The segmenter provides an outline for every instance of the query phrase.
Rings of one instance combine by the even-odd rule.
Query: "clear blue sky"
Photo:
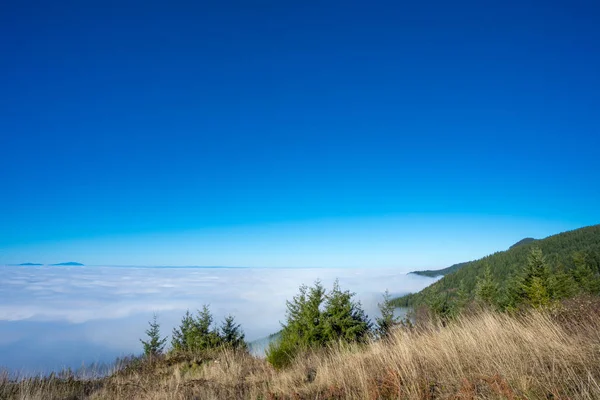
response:
[[[0,4],[0,263],[80,261],[90,264],[219,264],[283,266],[318,265],[442,266],[503,248],[524,236],[542,236],[600,222],[600,5],[593,1],[351,2],[273,1],[249,2],[13,1]]]

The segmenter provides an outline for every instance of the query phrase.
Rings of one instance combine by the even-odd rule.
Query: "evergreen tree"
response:
[[[160,325],[158,322],[157,316],[155,313],[153,316],[153,320],[149,322],[150,328],[145,332],[148,337],[148,341],[140,340],[143,345],[145,355],[152,358],[161,355],[164,349],[167,339],[168,338],[161,338],[160,331]]]
[[[211,329],[213,322],[213,317],[207,305],[204,305],[201,311],[199,310],[196,318],[194,321],[193,327],[192,350],[197,351],[203,350],[216,347],[220,345],[220,338],[217,328]]]
[[[296,337],[300,344],[304,345],[323,344],[324,342],[322,314],[321,308],[325,300],[325,290],[320,281],[316,281],[313,287],[301,286],[299,295],[295,296],[292,302],[287,302],[288,309],[287,312],[287,322],[285,331]]]
[[[378,306],[381,316],[376,319],[376,331],[377,335],[381,338],[385,338],[389,336],[393,327],[398,321],[398,320],[394,315],[395,306],[391,303],[391,297],[387,288],[383,295],[383,302],[378,304]]]
[[[182,319],[179,327],[173,330],[172,341],[172,346],[174,350],[181,351],[200,351],[217,347],[221,344],[221,338],[217,328],[212,327],[213,321],[213,317],[207,305],[204,305],[202,310],[198,311],[195,317],[188,310]]]
[[[320,281],[316,281],[313,287],[309,287],[305,285],[300,285],[299,292],[291,301],[286,301],[286,322],[282,325],[282,329],[278,340],[271,342],[267,350],[267,359],[275,368],[280,368],[288,365],[299,352],[312,346],[324,344],[322,317],[321,312],[321,307],[325,299],[325,290]]]
[[[577,284],[570,273],[568,273],[562,264],[555,268],[553,273],[549,279],[549,293],[551,298],[557,300],[569,298],[577,294],[578,290]]]
[[[519,283],[520,287],[517,289],[521,302],[536,307],[541,307],[550,304],[551,299],[549,290],[551,285],[550,278],[550,271],[545,258],[542,252],[539,248],[535,247],[529,252],[527,263],[524,269]]]
[[[367,338],[371,328],[371,324],[367,316],[362,309],[360,302],[355,302],[351,299],[356,295],[354,293],[340,290],[338,279],[336,280],[332,290],[327,296],[327,300],[324,312],[324,334],[328,341],[335,341],[342,340],[350,342],[361,341]]]
[[[461,309],[465,307],[469,302],[470,298],[469,297],[469,293],[464,280],[465,279],[461,279],[459,286],[456,293],[456,304],[459,309]]]
[[[426,304],[431,312],[437,317],[441,319],[442,324],[445,325],[448,320],[455,318],[458,313],[457,306],[455,302],[451,299],[449,293],[439,293],[441,294],[436,294],[427,299]]]
[[[573,257],[573,260],[575,267],[572,271],[573,278],[579,288],[580,292],[588,294],[596,294],[600,293],[600,279],[597,274],[592,268],[586,255],[580,252],[576,252]]]
[[[484,277],[478,278],[475,294],[477,299],[478,299],[488,306],[494,305],[497,303],[499,295],[499,291],[497,283],[494,281],[491,270],[490,266],[486,264],[483,276]]]
[[[501,310],[508,311],[516,311],[522,302],[522,278],[520,274],[512,274],[507,277],[505,286],[503,288],[499,297],[498,305]]]
[[[540,283],[547,287],[548,280],[550,275],[550,270],[541,249],[535,247],[531,249],[531,250],[528,256],[527,263],[524,271],[524,275],[523,286],[530,286],[530,281],[534,278],[539,278]]]
[[[179,327],[173,329],[172,338],[171,344],[173,349],[179,351],[187,351],[191,349],[191,344],[194,328],[194,318],[188,309],[182,319]]]
[[[545,307],[549,305],[551,301],[550,294],[548,293],[547,286],[541,278],[537,276],[533,276],[531,280],[529,285],[524,287],[527,298],[528,305],[538,308]]]
[[[230,315],[225,318],[220,328],[220,337],[223,345],[234,348],[246,349],[247,345],[245,341],[245,335],[240,325],[235,323],[235,320],[233,316]]]
[[[370,332],[371,325],[360,304],[352,300],[354,294],[348,291],[342,291],[337,281],[329,295],[318,280],[313,287],[301,286],[298,293],[291,301],[287,301],[286,320],[282,327],[278,340],[272,342],[267,350],[267,359],[275,368],[280,368],[289,364],[299,352],[311,348],[323,346],[332,341],[361,341],[366,339]]]

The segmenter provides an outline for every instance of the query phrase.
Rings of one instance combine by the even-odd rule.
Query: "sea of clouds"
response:
[[[215,268],[127,267],[21,267],[5,266],[1,268],[0,291],[0,366],[25,374],[50,371],[66,367],[76,368],[93,363],[109,363],[118,356],[141,353],[141,339],[153,314],[157,312],[163,333],[166,337],[178,323],[186,310],[195,311],[205,304],[209,305],[217,321],[231,313],[242,326],[249,341],[256,340],[278,331],[285,316],[285,302],[296,294],[301,284],[311,284],[319,278],[328,289],[339,278],[341,288],[355,292],[371,319],[377,315],[377,303],[387,288],[394,296],[416,291],[432,283],[434,279],[407,274],[394,269],[318,268]]]

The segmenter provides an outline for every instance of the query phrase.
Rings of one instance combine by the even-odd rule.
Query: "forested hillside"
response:
[[[449,274],[471,263],[471,261],[466,262],[458,263],[445,268],[436,270],[431,270],[413,271],[409,273],[422,276],[433,277],[444,276]],[[531,238],[525,238],[512,245],[509,249],[512,249],[516,247],[531,243],[537,239]]]
[[[510,247],[509,249],[512,249],[519,246],[523,245],[528,244],[535,241],[537,239],[531,238],[524,238]]]
[[[422,276],[433,277],[441,276],[449,274],[469,264],[471,262],[465,262],[461,263],[458,263],[446,268],[435,270],[414,271],[409,273]]]
[[[394,300],[394,304],[398,306],[411,306],[436,303],[446,303],[455,301],[461,296],[463,302],[475,297],[477,287],[481,285],[483,280],[487,279],[489,284],[493,284],[498,296],[509,296],[508,288],[527,266],[533,249],[540,249],[543,262],[556,285],[568,285],[580,283],[580,279],[585,279],[581,274],[589,269],[593,277],[597,277],[600,270],[600,225],[587,227],[554,235],[541,240],[529,240],[516,246],[512,246],[509,250],[498,252],[478,260],[470,262],[418,293],[407,295]],[[576,272],[580,276],[572,276],[578,267],[582,270]]]

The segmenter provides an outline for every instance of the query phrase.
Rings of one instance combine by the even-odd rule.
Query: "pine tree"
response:
[[[494,281],[491,270],[490,266],[486,265],[483,277],[478,278],[475,291],[476,297],[480,300],[485,304],[489,306],[494,305],[498,302],[499,292],[497,283]]]
[[[371,325],[359,302],[353,302],[354,293],[340,290],[337,280],[331,292],[327,293],[318,280],[313,287],[301,286],[298,295],[294,296],[293,301],[287,301],[286,321],[282,328],[279,338],[271,344],[267,350],[267,359],[275,368],[280,368],[289,364],[299,352],[311,348],[323,346],[332,341],[361,341],[367,339],[371,329]]]
[[[459,309],[460,310],[464,308],[468,304],[470,299],[469,296],[469,292],[465,283],[464,279],[461,279],[456,294],[456,305]]]
[[[542,307],[550,304],[551,300],[551,289],[550,270],[542,251],[538,248],[534,246],[529,253],[527,262],[521,275],[519,282],[519,286],[516,290],[521,302],[536,307]]]
[[[192,350],[197,351],[203,350],[216,347],[220,345],[220,337],[216,329],[211,329],[213,322],[213,317],[208,305],[204,305],[201,311],[199,310],[193,325],[193,329]]]
[[[194,331],[194,318],[188,309],[182,319],[179,327],[173,329],[172,338],[171,344],[173,349],[179,351],[186,351],[190,350],[193,331]]]
[[[575,280],[570,273],[565,270],[564,266],[560,265],[554,269],[554,273],[550,276],[549,281],[549,294],[552,299],[559,300],[569,298],[577,294],[578,290],[577,284]]]
[[[429,309],[434,315],[440,319],[443,326],[450,320],[456,317],[458,313],[456,303],[451,300],[449,295],[446,291],[445,293],[437,293],[428,298],[426,304]]]
[[[371,324],[367,316],[362,309],[360,302],[355,302],[351,299],[356,295],[348,291],[342,291],[339,286],[339,282],[336,279],[332,290],[327,296],[327,300],[324,311],[324,334],[328,341],[344,340],[350,342],[361,341],[367,338],[371,328]]]
[[[525,291],[528,299],[528,304],[536,308],[541,308],[550,305],[551,299],[546,286],[541,278],[536,276],[531,279],[531,280],[529,285],[525,287]]]
[[[291,301],[286,301],[286,322],[282,325],[282,329],[278,340],[271,342],[267,350],[267,359],[274,367],[279,368],[286,366],[293,360],[297,353],[310,347],[324,344],[321,307],[325,299],[325,290],[320,281],[316,281],[313,287],[310,288],[305,285],[300,285],[299,292]]]
[[[504,311],[516,311],[523,300],[522,291],[522,276],[519,274],[511,274],[506,278],[506,282],[499,298],[499,308]]]
[[[293,333],[301,344],[306,345],[320,344],[324,343],[321,306],[325,300],[325,290],[320,281],[316,281],[313,287],[301,286],[299,295],[295,296],[292,302],[287,302],[288,309],[287,312],[287,332]]]
[[[391,297],[387,288],[383,295],[383,303],[378,303],[378,307],[382,317],[376,317],[376,331],[377,335],[381,338],[387,338],[390,334],[393,327],[398,321],[398,320],[394,315],[395,306],[391,303]]]
[[[593,268],[587,255],[583,253],[579,252],[574,254],[573,259],[575,267],[572,271],[572,275],[578,287],[580,292],[588,294],[600,294],[600,278]]]
[[[150,328],[145,332],[148,337],[148,341],[140,340],[144,348],[144,352],[147,357],[153,358],[161,355],[164,349],[167,339],[168,338],[161,338],[160,331],[160,325],[158,322],[156,313],[153,316],[153,320],[149,322]]]
[[[526,287],[530,286],[532,278],[539,278],[540,283],[546,287],[548,286],[548,282],[550,275],[550,270],[541,249],[536,247],[532,248],[528,257],[527,263],[524,270],[523,276],[523,280],[522,284]]]
[[[244,349],[248,347],[245,341],[245,335],[242,330],[240,325],[235,323],[235,320],[233,316],[230,315],[225,318],[220,328],[220,335],[223,345],[234,348]]]
[[[188,310],[182,319],[179,327],[173,330],[172,341],[172,346],[174,350],[183,351],[193,351],[195,352],[217,347],[221,344],[221,338],[217,328],[213,326],[213,317],[207,305],[204,305],[202,309],[198,311],[195,317]]]

